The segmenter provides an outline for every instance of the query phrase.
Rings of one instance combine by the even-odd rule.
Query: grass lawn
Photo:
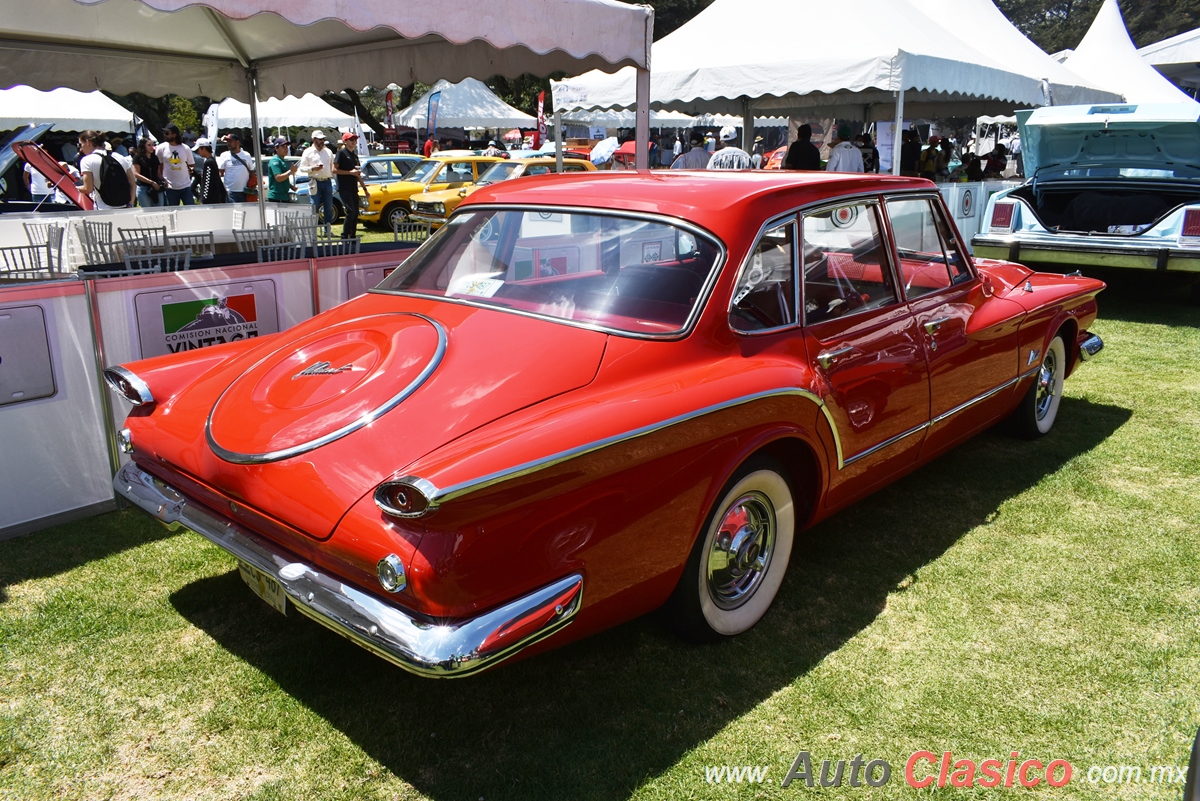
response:
[[[992,430],[805,534],[773,610],[747,635],[717,646],[686,645],[645,618],[580,643],[466,680],[438,682],[414,678],[302,617],[278,615],[243,586],[232,559],[197,535],[168,533],[140,512],[122,511],[0,543],[0,799],[498,799],[965,798],[1178,799],[1183,784],[1151,782],[1152,765],[1184,766],[1200,717],[1200,537],[1200,312],[1178,285],[1152,292],[1153,275],[1115,276],[1095,328],[1108,347],[1070,378],[1054,432],[1032,444]],[[905,760],[920,749],[970,760],[1064,759],[1074,766],[1072,780],[1062,788],[913,790],[904,783]],[[876,788],[780,786],[799,750],[820,760],[886,760],[891,781]],[[766,766],[762,784],[708,782],[705,768]],[[1139,767],[1142,781],[1103,781],[1106,767]]]

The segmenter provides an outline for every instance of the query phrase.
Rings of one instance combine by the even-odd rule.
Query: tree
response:
[[[1083,38],[1099,10],[1104,0],[997,0],[997,5],[1015,26],[1048,53],[1075,48]],[[1200,0],[1119,0],[1119,4],[1131,37],[1139,48],[1200,26]]]
[[[200,116],[191,100],[178,96],[171,96],[170,103],[169,120],[177,126],[182,131],[198,132],[200,128]]]

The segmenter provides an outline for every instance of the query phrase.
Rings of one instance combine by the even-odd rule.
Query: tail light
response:
[[[990,230],[1008,232],[1012,230],[1015,213],[1015,208],[1016,204],[1011,202],[998,202],[994,204],[990,224]]]
[[[130,371],[122,367],[113,367],[105,370],[104,375],[105,380],[113,390],[128,400],[135,406],[153,404],[155,400],[147,384]]]
[[[374,494],[375,504],[387,515],[402,518],[414,518],[423,516],[437,509],[437,504],[430,502],[435,490],[427,481],[417,478],[404,478],[397,481],[384,483],[377,488]]]
[[[1189,208],[1185,211],[1180,239],[1200,240],[1200,208]],[[1196,244],[1200,242],[1193,242],[1189,244]]]

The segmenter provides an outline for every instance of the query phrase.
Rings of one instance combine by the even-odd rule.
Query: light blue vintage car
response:
[[[992,196],[987,204],[980,233],[971,240],[976,256],[1073,268],[1101,267],[1200,272],[1200,103],[1130,104],[1046,107],[1018,113],[1027,183]]]

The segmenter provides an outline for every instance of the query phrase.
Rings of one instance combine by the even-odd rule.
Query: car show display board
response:
[[[111,366],[165,354],[187,351],[279,332],[313,316],[315,300],[323,311],[368,290],[411,253],[411,249],[93,280],[71,280],[0,287],[0,439],[8,456],[0,467],[0,538],[16,536],[116,507],[111,482],[114,466],[128,459],[115,451],[115,437],[131,406],[102,384],[97,362]]]
[[[6,456],[0,463],[0,539],[115,508],[102,407],[84,282],[64,281],[32,285],[0,287],[0,438]]]
[[[344,256],[325,257],[314,259],[314,267],[317,295],[316,299],[318,311],[322,312],[364,293],[378,284],[416,248],[410,249],[383,251]]]

